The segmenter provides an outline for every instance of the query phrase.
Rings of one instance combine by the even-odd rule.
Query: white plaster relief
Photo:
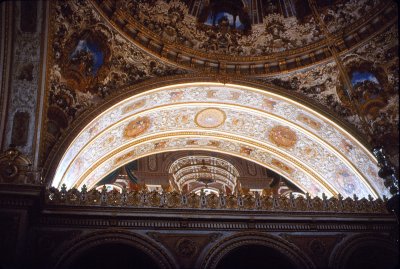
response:
[[[37,25],[35,33],[28,33],[22,32],[19,28],[19,24],[21,15],[20,8],[21,2],[15,5],[16,11],[14,21],[15,26],[14,31],[12,73],[10,88],[11,90],[6,129],[5,146],[11,145],[14,115],[20,111],[29,113],[29,126],[26,145],[17,147],[23,154],[33,159],[33,149],[35,126],[38,90],[39,85],[40,57],[41,38],[42,31],[41,27],[43,18],[43,9],[40,8],[41,2],[37,2]],[[32,64],[31,77],[21,76],[22,68],[28,64]]]
[[[160,104],[168,105],[200,100],[211,102],[215,100],[220,103],[248,106],[250,104],[255,108],[268,112],[289,120],[316,135],[324,141],[347,156],[350,162],[354,162],[366,178],[378,189],[384,193],[384,189],[373,181],[376,170],[366,174],[367,169],[374,166],[374,160],[369,156],[355,143],[353,138],[336,129],[326,121],[299,108],[293,104],[271,95],[219,86],[212,87],[185,87],[166,90],[162,92],[152,92],[143,97],[133,98],[119,104],[113,112],[105,112],[101,120],[97,120],[89,125],[78,137],[79,143],[70,148],[63,163],[69,163],[90,137],[94,138],[103,129],[111,124],[120,120],[125,117],[133,116],[140,112]],[[239,133],[257,141],[267,141],[268,129],[277,124],[263,120],[258,116],[249,121],[243,121],[248,115],[243,114],[243,111],[237,112],[231,112],[227,118],[225,124],[214,129],[230,133]],[[154,120],[146,135],[150,134],[159,126],[157,130],[165,131],[179,129],[183,130],[196,128],[193,122],[196,111],[180,108],[181,109],[164,112],[164,116],[160,118],[159,111],[148,114]],[[333,149],[327,149],[325,145],[321,146],[308,138],[308,133],[306,136],[298,134],[301,139],[299,139],[299,149],[308,147],[319,153],[309,159],[316,160],[318,164],[310,161],[306,162],[311,167],[334,178],[334,172],[338,173],[343,166],[338,165],[342,162],[333,154],[329,152]],[[124,141],[121,135],[121,127],[110,128],[109,134],[116,137],[111,140],[105,136],[101,136],[93,142],[93,150],[86,151],[81,156],[90,156],[90,158],[81,160],[85,163],[92,161],[108,151],[104,147],[105,143],[110,147],[117,147],[119,142]],[[319,129],[313,128],[296,118],[300,114],[309,117]],[[296,158],[304,158],[304,152],[296,148],[285,150]],[[344,138],[353,150],[342,148],[341,143]],[[182,121],[184,113],[186,115],[185,124],[179,127]],[[337,169],[333,172],[331,162],[336,163]],[[252,130],[252,134],[245,134],[242,130]],[[262,114],[262,112],[256,112],[256,115]],[[72,167],[75,172],[79,170]],[[266,103],[262,100],[268,99]],[[88,166],[81,169],[86,170]],[[332,184],[337,184],[332,180]],[[234,123],[235,119],[239,120]]]

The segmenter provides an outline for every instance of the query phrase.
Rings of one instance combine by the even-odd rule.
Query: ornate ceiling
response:
[[[200,192],[202,190],[215,193],[219,196],[219,193],[230,194],[254,192],[255,191],[264,195],[287,196],[291,193],[305,195],[285,178],[262,166],[248,160],[215,152],[196,150],[182,151],[166,152],[150,155],[136,160],[125,165],[109,174],[96,184],[95,189],[102,190],[104,185],[109,190],[115,189],[119,191],[124,188],[128,191],[136,191],[146,189],[149,191],[176,191],[182,193]]]
[[[90,189],[102,178],[114,170],[128,162],[154,153],[178,150],[198,149],[221,152],[230,155],[238,156],[256,162],[286,177],[303,191],[320,196],[324,193],[330,196],[340,194],[348,196],[355,194],[365,197],[369,195],[376,196],[388,193],[377,175],[376,161],[363,145],[341,127],[317,112],[299,103],[273,93],[243,86],[206,83],[194,83],[158,88],[126,99],[110,107],[89,123],[72,142],[61,159],[54,177],[53,186],[60,187],[62,183],[70,187],[82,187],[85,183]]]
[[[325,1],[309,1],[305,0],[293,1],[268,1],[264,0],[252,1],[240,1],[150,0],[101,1],[92,0],[95,7],[116,29],[128,39],[151,53],[190,69],[208,70],[212,72],[247,74],[257,75],[279,73],[283,71],[294,70],[330,59],[332,55],[329,45],[334,43],[340,54],[346,52],[381,30],[382,25],[389,24],[396,16],[396,8],[391,2],[375,0]],[[328,32],[323,32],[325,27]]]
[[[240,175],[238,171],[232,163],[224,159],[214,157],[205,155],[190,155],[192,156],[182,157],[171,164],[169,171],[173,177],[174,182],[178,187],[181,192],[185,188],[188,192],[203,188],[210,188],[215,190],[219,193],[220,191],[224,192],[228,189],[232,194],[237,188],[237,180]]]
[[[380,196],[387,192],[376,176],[376,163],[366,149],[357,142],[363,136],[374,143],[386,143],[395,164],[398,157],[398,92],[398,48],[397,13],[395,3],[384,1],[297,1],[234,1],[228,10],[221,10],[221,1],[110,1],[54,1],[50,3],[49,51],[48,60],[46,121],[41,153],[50,176],[55,160],[61,160],[53,184],[58,187],[62,181],[69,186],[93,185],[102,177],[128,160],[161,151],[202,148],[247,158],[284,175],[304,191],[318,195],[323,192],[333,195],[338,193]],[[152,92],[145,98],[140,99],[136,92],[159,88],[164,79],[158,79],[154,87],[150,86],[154,78],[166,77],[164,84],[169,86],[169,76],[179,75],[176,80],[211,81],[232,82],[238,79],[249,84],[264,83],[265,96],[255,97],[261,92],[234,85],[225,88],[220,84],[177,86],[158,94]],[[349,123],[358,131],[349,134],[325,117]],[[323,117],[304,107],[301,102],[312,108],[316,103],[322,105],[327,113]],[[354,91],[350,102],[343,79],[344,73],[348,76]],[[268,85],[277,85],[282,93],[279,97],[270,93]],[[75,140],[66,130],[82,130]],[[112,109],[107,104],[117,104],[111,100],[119,100],[121,107]],[[349,183],[345,178],[353,178],[357,184]],[[297,102],[289,101],[283,96],[288,96]],[[250,2],[261,3],[256,8]],[[93,159],[103,157],[98,163]],[[369,126],[364,129],[363,120]]]

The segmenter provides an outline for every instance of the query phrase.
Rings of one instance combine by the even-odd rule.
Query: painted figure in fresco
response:
[[[381,85],[376,76],[372,72],[364,71],[354,71],[351,75],[351,81],[354,90],[354,94],[362,108],[364,114],[372,116],[374,118],[376,117],[380,109],[386,105],[386,101],[384,99],[384,91]]]
[[[100,68],[103,63],[104,59],[103,53],[94,42],[91,42],[85,39],[80,40],[72,53],[70,57],[71,63],[77,67],[80,73],[86,76],[95,76],[97,72]]]
[[[279,146],[290,148],[294,146],[296,144],[297,140],[297,136],[295,132],[288,127],[284,126],[274,126],[269,133],[269,139],[274,143]]]
[[[124,137],[129,138],[133,138],[145,132],[150,126],[150,119],[147,117],[140,117],[130,122],[125,128],[124,133]]]
[[[338,185],[349,195],[353,195],[355,193],[356,189],[356,188],[355,184],[351,175],[348,171],[342,170],[338,172],[337,171],[336,176]]]
[[[207,25],[215,26],[227,23],[228,27],[239,30],[249,31],[251,28],[250,16],[248,14],[248,9],[242,0],[211,0],[204,2],[204,6],[200,14],[199,18],[199,22],[204,23]]]

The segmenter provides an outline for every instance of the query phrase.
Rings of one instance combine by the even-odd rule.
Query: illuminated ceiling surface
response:
[[[374,158],[365,147],[343,128],[319,113],[295,101],[277,94],[245,86],[215,83],[187,83],[159,88],[132,96],[111,107],[99,115],[80,132],[67,149],[58,165],[52,184],[59,189],[63,183],[69,188],[74,187],[81,188],[84,184],[90,188],[112,171],[135,159],[162,152],[182,150],[201,150],[217,152],[239,157],[255,162],[274,171],[288,179],[305,192],[313,196],[321,196],[324,192],[328,197],[336,195],[366,197],[370,195],[375,198],[390,195],[377,175],[378,167]]]

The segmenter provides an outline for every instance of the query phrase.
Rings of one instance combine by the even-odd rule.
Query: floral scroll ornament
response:
[[[146,100],[145,99],[141,99],[143,100],[140,100],[132,104],[130,104],[126,106],[122,109],[122,113],[125,114],[133,111],[142,107],[146,104]]]
[[[124,137],[127,138],[132,138],[136,137],[141,134],[148,130],[151,124],[150,119],[149,117],[138,117],[138,118],[128,123],[124,130]]]
[[[195,255],[197,251],[198,247],[196,243],[189,239],[183,238],[179,240],[176,245],[176,249],[179,255],[180,256],[187,257],[191,257]]]
[[[269,137],[270,141],[271,141],[278,146],[282,147],[291,148],[295,145],[298,139],[296,133],[288,127],[284,126],[274,126],[269,133]]]

